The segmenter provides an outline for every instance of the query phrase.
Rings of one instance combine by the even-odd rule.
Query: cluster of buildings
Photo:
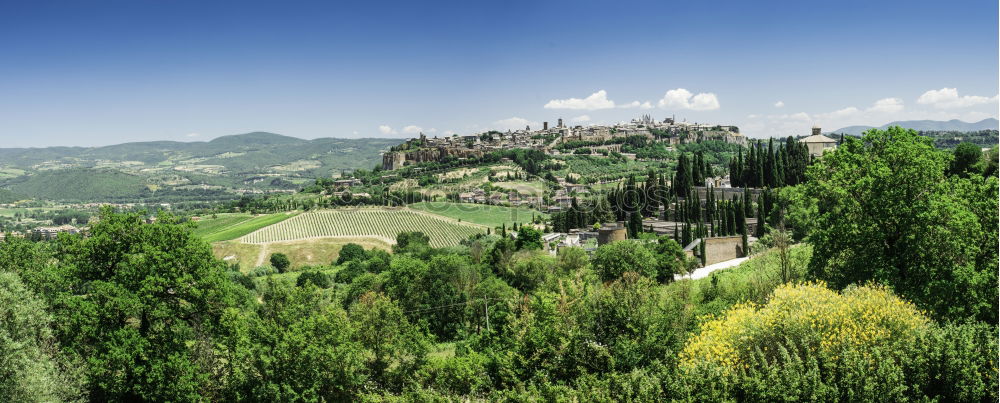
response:
[[[57,237],[59,233],[76,234],[81,233],[81,229],[71,225],[60,225],[62,226],[40,227],[32,229],[27,232],[14,232],[8,233],[0,232],[0,241],[3,241],[7,236],[23,238],[28,237],[35,239],[51,240]]]
[[[645,115],[637,119],[612,125],[567,126],[560,117],[554,127],[543,121],[541,129],[533,130],[529,125],[522,129],[503,132],[491,131],[475,135],[437,137],[429,138],[421,132],[418,138],[411,139],[383,154],[383,170],[398,169],[407,165],[423,162],[437,161],[447,157],[462,159],[479,157],[491,151],[519,148],[542,150],[549,153],[558,154],[555,149],[559,144],[570,141],[606,142],[613,139],[634,136],[644,136],[653,141],[659,141],[671,145],[690,143],[706,140],[718,140],[746,146],[747,141],[736,126],[678,122],[672,117],[659,121]],[[597,146],[613,151],[620,151],[620,144]]]

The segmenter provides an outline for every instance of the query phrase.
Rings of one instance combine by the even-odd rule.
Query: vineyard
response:
[[[429,236],[431,245],[436,247],[454,245],[474,234],[485,232],[483,227],[451,220],[440,216],[403,209],[362,208],[360,209],[343,209],[319,211],[302,214],[260,229],[244,236],[241,240],[246,243],[263,243],[322,237],[371,237],[393,242],[400,232],[419,231]]]
[[[209,242],[215,242],[235,239],[250,233],[258,229],[277,223],[290,217],[294,216],[294,213],[275,213],[275,214],[255,216],[247,214],[227,214],[219,215],[215,218],[207,218],[198,222],[193,234],[202,238]]]

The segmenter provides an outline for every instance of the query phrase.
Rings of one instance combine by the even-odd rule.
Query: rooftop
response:
[[[813,135],[800,140],[800,142],[807,143],[836,143],[837,141],[828,137],[821,135]]]

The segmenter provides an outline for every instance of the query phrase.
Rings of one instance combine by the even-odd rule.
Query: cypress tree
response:
[[[765,216],[763,212],[763,204],[761,200],[761,196],[759,196],[757,206],[757,225],[755,231],[755,237],[760,238],[764,235],[766,221]]]
[[[631,213],[628,228],[629,226],[630,237],[637,237],[641,231],[642,223],[642,218],[640,213],[637,211]]]
[[[741,235],[741,246],[743,258],[744,257],[749,255],[748,236],[744,227],[744,231]]]
[[[748,191],[745,187],[743,190],[743,197],[744,217],[751,217],[752,215],[751,197]]]
[[[742,207],[742,203],[739,203],[736,210],[736,224],[737,232],[741,234],[746,234],[746,222],[744,208]]]
[[[703,238],[699,245],[699,249],[702,267],[706,266],[707,261],[706,250],[705,244],[707,244]]]
[[[738,233],[737,216],[738,212],[741,208],[738,201],[736,196],[734,196],[731,202],[732,210],[731,208],[731,213],[730,217],[732,218],[732,222],[730,224],[730,235],[734,235]]]
[[[765,162],[766,157],[762,156],[762,154],[764,151],[762,147],[758,147],[757,154],[757,158],[755,170],[756,170],[755,175],[756,187],[766,187],[764,174]]]

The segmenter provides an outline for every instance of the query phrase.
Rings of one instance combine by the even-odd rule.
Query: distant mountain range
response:
[[[187,142],[167,141],[136,142],[97,147],[0,148],[0,191],[0,200],[8,200],[16,196],[54,200],[129,200],[154,198],[176,200],[191,198],[205,198],[204,193],[212,193],[220,198],[231,197],[236,193],[295,189],[317,178],[335,175],[343,170],[370,169],[381,163],[381,152],[401,143],[403,139],[368,138],[354,139],[324,138],[308,140],[265,132],[224,136],[208,141]]]
[[[919,131],[951,131],[966,132],[982,130],[997,130],[1000,126],[1000,121],[994,118],[988,118],[977,122],[971,123],[955,119],[947,121],[919,120],[905,121],[894,121],[877,128],[884,129],[893,126],[898,126]],[[875,127],[859,125],[857,126],[850,126],[827,132],[833,134],[839,134],[860,135],[865,131]]]

